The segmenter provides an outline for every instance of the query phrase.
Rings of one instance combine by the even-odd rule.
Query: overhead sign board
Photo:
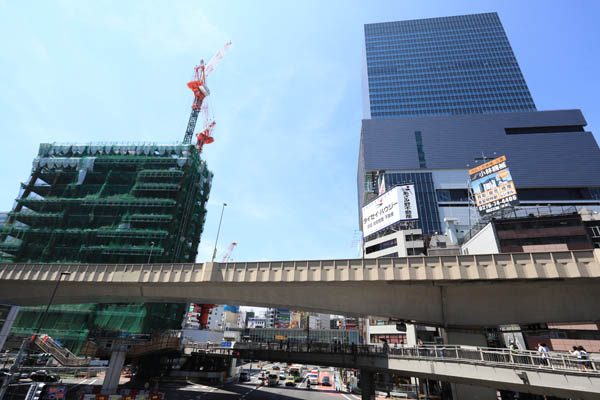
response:
[[[414,220],[418,220],[418,214],[415,191],[414,185],[398,185],[373,200],[362,208],[362,217],[363,233],[365,237],[369,236],[377,232],[401,221]]]
[[[505,208],[514,206],[518,204],[518,200],[515,185],[507,165],[505,156],[502,156],[475,168],[469,170],[471,185],[474,196],[475,203],[481,216],[491,214]]]

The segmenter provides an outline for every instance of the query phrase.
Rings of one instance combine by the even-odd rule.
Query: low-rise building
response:
[[[545,252],[592,249],[594,245],[590,234],[593,228],[587,228],[575,207],[566,208],[560,207],[541,207],[536,209],[516,209],[492,218],[486,223],[479,224],[470,234],[462,246],[462,254],[488,254],[526,252]]]

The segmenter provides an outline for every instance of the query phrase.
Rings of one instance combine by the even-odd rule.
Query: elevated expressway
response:
[[[53,304],[100,302],[190,302],[280,307],[347,315],[376,315],[448,327],[490,326],[544,322],[575,322],[600,320],[600,250],[566,252],[395,258],[187,264],[0,264],[0,302],[24,305],[42,305],[47,303],[62,271],[71,273],[63,276]]]
[[[584,399],[598,399],[600,395],[600,361],[588,361],[585,371],[575,357],[562,353],[549,353],[543,360],[537,351],[521,351],[516,354],[511,353],[509,349],[485,348],[470,346],[403,346],[385,351],[381,346],[359,346],[320,344],[308,347],[304,344],[256,343],[236,343],[234,349],[219,349],[224,352],[236,353],[239,358],[266,360],[276,362],[300,363],[312,365],[322,365],[357,369],[361,369],[361,383],[375,372],[389,372],[410,376],[518,392],[532,393],[540,395]],[[362,398],[370,398],[368,394]],[[495,394],[490,398],[496,398]]]

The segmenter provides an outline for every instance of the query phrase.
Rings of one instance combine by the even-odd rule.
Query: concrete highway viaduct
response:
[[[0,264],[0,302],[22,305],[46,305],[63,272],[70,272],[62,280],[54,298],[54,304],[66,304],[96,302],[189,302],[279,307],[357,316],[374,315],[439,326],[446,328],[448,343],[484,346],[481,334],[470,335],[468,329],[511,324],[600,321],[600,250],[566,252],[395,258],[186,264]],[[475,393],[464,389],[464,385],[456,385],[457,398],[493,398],[493,391]],[[437,368],[429,362],[423,361],[426,368]],[[397,366],[401,370],[413,366]]]
[[[191,302],[279,307],[348,315],[376,315],[446,327],[473,327],[554,322],[596,321],[600,319],[600,250],[564,252],[365,259],[180,264],[0,264],[0,302],[22,305],[42,305],[48,302],[61,272],[71,272],[64,276],[55,297],[54,304],[101,302]]]

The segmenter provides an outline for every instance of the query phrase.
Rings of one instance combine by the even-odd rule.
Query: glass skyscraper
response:
[[[363,87],[364,118],[379,118],[513,112],[520,111],[537,111],[534,103],[497,13],[480,14],[369,24],[365,24],[365,43]]]

